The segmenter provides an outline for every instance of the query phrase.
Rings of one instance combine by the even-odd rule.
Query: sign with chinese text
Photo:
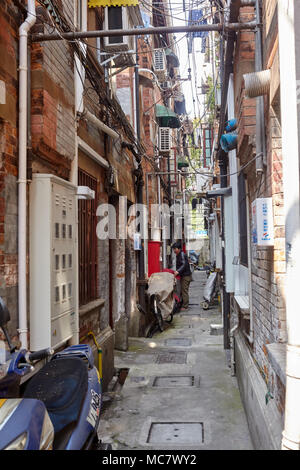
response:
[[[274,246],[274,234],[273,217],[272,202],[272,198],[257,198],[252,204],[252,242],[260,246]]]

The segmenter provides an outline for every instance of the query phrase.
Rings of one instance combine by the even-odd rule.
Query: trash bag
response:
[[[203,299],[210,303],[211,301],[215,290],[217,278],[217,272],[211,272],[207,280],[205,285]]]

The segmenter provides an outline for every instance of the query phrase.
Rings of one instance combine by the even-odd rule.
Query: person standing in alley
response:
[[[183,252],[182,247],[180,242],[177,242],[172,245],[172,249],[173,249],[176,255],[176,270],[174,274],[176,276],[180,276],[181,287],[181,291],[183,303],[182,309],[187,311],[189,303],[189,286],[192,279],[192,275],[189,264],[187,255]]]

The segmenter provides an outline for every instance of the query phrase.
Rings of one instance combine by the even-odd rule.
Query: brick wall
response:
[[[0,52],[1,56],[0,71],[0,80],[4,82],[5,90],[5,103],[0,105],[0,294],[7,304],[11,314],[11,321],[9,325],[10,333],[15,336],[18,323],[17,314],[18,310],[17,295],[17,204],[18,147],[17,143],[18,133],[17,129],[18,111],[18,27],[23,20],[19,11],[11,0],[0,3]]]
[[[236,117],[238,124],[238,151],[242,156],[245,149],[255,134],[256,112],[256,100],[247,98],[245,96],[245,89],[243,75],[254,71],[255,51],[255,33],[251,31],[241,31],[238,35],[235,49],[234,72],[235,103]],[[251,7],[241,9],[240,20],[242,22],[254,21],[254,9]],[[242,157],[241,164],[244,163]]]
[[[31,128],[32,134],[32,146],[34,157],[33,171],[50,171],[68,179],[70,168],[70,164],[74,157],[75,151],[74,90],[74,75],[73,52],[69,44],[65,41],[51,41],[40,44],[33,44],[31,60],[32,76]],[[74,16],[72,0],[68,0],[63,3],[63,12],[66,18]],[[38,20],[34,31],[48,30],[50,26],[44,25]],[[45,10],[41,7],[37,7],[39,17],[45,19]]]
[[[247,176],[249,203],[260,197],[272,197],[273,209],[274,234],[275,238],[274,247],[259,247],[251,241],[251,257],[254,341],[252,348],[253,358],[276,402],[279,412],[282,413],[284,408],[284,386],[273,368],[266,345],[273,343],[282,343],[286,341],[286,329],[284,295],[285,255],[285,244],[284,231],[282,167],[280,109],[278,103],[278,78],[279,70],[275,71],[276,63],[277,19],[276,1],[268,0],[264,5],[263,17],[265,18],[263,38],[263,48],[264,62],[270,67],[275,64],[272,70],[272,94],[264,96],[264,103],[265,131],[267,151],[265,168],[262,176],[256,175],[254,162],[244,170]],[[241,74],[254,71],[254,33],[241,32],[238,36],[234,65],[236,115],[238,119],[238,130],[239,136],[238,155],[241,166],[255,156],[256,99],[245,99],[243,82]],[[249,333],[249,321],[243,319],[242,324],[244,329]],[[252,20],[250,9],[245,18]],[[252,214],[250,209],[250,224]]]

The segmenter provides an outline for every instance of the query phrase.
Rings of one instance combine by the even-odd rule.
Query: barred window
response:
[[[79,301],[80,305],[84,305],[98,297],[97,280],[97,270],[98,266],[97,259],[97,239],[96,230],[97,220],[96,216],[97,202],[97,180],[92,176],[79,168],[78,179],[78,185],[82,186],[86,186],[95,191],[95,199],[91,200],[79,200]]]

